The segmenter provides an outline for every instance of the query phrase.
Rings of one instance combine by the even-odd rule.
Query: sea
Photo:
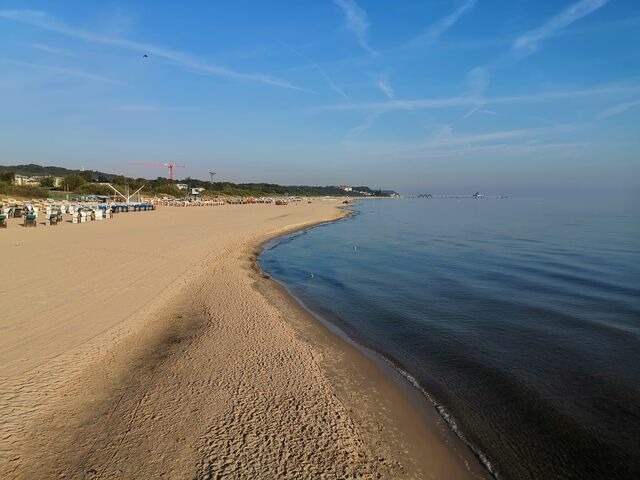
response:
[[[640,479],[640,205],[591,197],[563,199],[513,198],[431,198],[364,200],[355,203],[351,217],[278,239],[268,244],[260,258],[261,268],[283,284],[306,307],[334,325],[355,342],[370,349],[396,367],[431,401],[442,417],[496,479]]]

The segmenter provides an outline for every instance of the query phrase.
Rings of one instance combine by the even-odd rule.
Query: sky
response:
[[[174,162],[188,166],[175,172],[178,177],[208,178],[211,170],[218,180],[318,185],[350,184],[393,189],[404,193],[481,191],[506,194],[529,191],[640,191],[640,2],[633,0],[251,0],[171,2],[143,1],[0,1],[0,164],[32,163],[90,169],[150,178],[167,175],[162,167],[135,165],[144,162]]]

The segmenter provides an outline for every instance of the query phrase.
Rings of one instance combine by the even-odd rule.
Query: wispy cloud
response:
[[[484,133],[456,135],[450,129],[443,134],[439,134],[435,137],[416,145],[412,148],[434,148],[464,145],[472,145],[483,144],[491,142],[537,137],[541,135],[554,134],[571,130],[574,127],[565,125],[551,128],[547,127],[504,130]]]
[[[554,150],[571,149],[584,145],[579,142],[557,141],[568,133],[578,129],[573,125],[558,125],[551,127],[529,128],[500,130],[480,133],[455,133],[451,125],[439,125],[432,133],[430,138],[409,144],[405,142],[350,142],[351,147],[358,150],[358,153],[370,157],[388,158],[392,155],[395,160],[422,160],[428,158],[461,156],[486,152],[517,153],[531,153]]]
[[[299,87],[286,80],[260,73],[243,73],[221,66],[205,63],[186,53],[150,44],[130,40],[120,37],[100,34],[74,27],[54,19],[44,12],[25,10],[0,10],[0,18],[30,25],[38,28],[92,43],[107,45],[143,54],[164,59],[181,66],[204,74],[223,77],[239,80],[251,81],[284,88],[305,91],[305,89]]]
[[[322,67],[310,58],[299,51],[290,46],[283,42],[282,44],[292,52],[299,56],[305,60],[313,66],[324,78],[332,89],[345,99],[348,103],[352,103],[351,99],[344,91],[344,90],[337,86],[335,83]]]
[[[393,100],[373,102],[368,102],[354,103],[350,105],[330,105],[323,108],[326,110],[366,111],[377,111],[384,112],[398,110],[414,109],[433,110],[454,107],[460,107],[471,106],[477,100],[471,97],[460,96],[453,97],[430,99],[400,100]]]
[[[459,7],[444,17],[440,19],[424,32],[412,40],[411,45],[415,46],[426,45],[434,42],[447,31],[455,25],[461,17],[468,13],[475,7],[477,0],[466,0]]]
[[[621,114],[635,107],[640,106],[640,100],[631,101],[619,104],[605,110],[599,114],[599,118],[608,118],[617,115]]]
[[[346,17],[346,22],[347,28],[353,32],[360,46],[371,54],[375,54],[374,49],[369,45],[368,34],[370,24],[366,13],[363,9],[359,7],[355,0],[332,0],[336,5],[342,9]]]
[[[363,154],[388,158],[391,154],[396,159],[418,159],[467,155],[472,153],[491,152],[510,152],[514,153],[531,152],[580,146],[579,142],[554,141],[555,137],[562,136],[576,129],[573,125],[561,125],[553,127],[514,129],[480,133],[470,133],[456,134],[449,124],[437,128],[430,138],[410,144],[402,143],[368,143],[352,144]]]
[[[130,112],[152,112],[160,110],[158,107],[151,105],[138,105],[133,104],[129,105],[119,105],[113,109],[117,111]]]
[[[369,102],[355,103],[348,105],[331,105],[323,108],[327,110],[370,111],[379,111],[383,112],[408,109],[434,110],[458,107],[474,107],[479,104],[486,105],[492,105],[549,102],[555,100],[559,101],[576,98],[595,96],[605,96],[617,94],[634,93],[640,92],[640,85],[610,85],[583,89],[547,91],[518,95],[494,97],[480,97],[472,95],[466,95],[442,98],[405,100],[392,100],[377,102]]]
[[[512,47],[514,51],[523,56],[529,55],[533,53],[538,49],[541,42],[547,38],[557,35],[563,29],[580,19],[594,12],[607,4],[609,0],[580,0],[567,8],[557,15],[549,19],[542,25],[534,29],[529,31],[517,38]]]
[[[469,118],[471,116],[476,113],[483,113],[496,114],[496,112],[484,109],[485,102],[482,99],[484,96],[490,80],[490,74],[488,69],[484,67],[475,67],[467,73],[466,79],[469,91],[469,95],[479,99],[477,104],[468,111],[463,117],[463,119]]]
[[[390,100],[394,100],[396,97],[394,89],[392,87],[387,79],[383,77],[382,77],[377,80],[376,81],[376,85]]]
[[[17,67],[21,67],[29,69],[38,70],[61,76],[66,76],[80,78],[88,80],[95,80],[105,82],[110,82],[115,83],[115,80],[99,75],[83,71],[78,69],[39,64],[11,59],[5,58],[0,58],[0,62],[9,64]]]
[[[40,43],[33,43],[29,45],[32,46],[31,47],[45,52],[50,54],[64,56],[69,56],[72,54],[65,50],[48,45]]]
[[[482,113],[492,115],[499,115],[499,113],[495,111],[476,107],[477,108],[473,108],[466,113],[466,114],[461,118],[466,119],[470,117],[476,113]]]
[[[476,67],[467,72],[466,79],[467,85],[472,95],[477,96],[485,95],[484,94],[489,85],[490,79],[490,74],[489,70],[485,67]]]
[[[346,139],[349,140],[360,135],[371,128],[377,119],[381,114],[381,112],[374,112],[367,115],[362,122],[348,131],[345,136]]]
[[[565,142],[531,143],[527,142],[515,143],[502,143],[498,142],[484,145],[466,145],[462,147],[440,148],[413,153],[409,158],[436,158],[457,157],[487,153],[495,154],[500,153],[509,156],[528,153],[538,153],[549,150],[555,150],[566,151],[569,149],[573,150],[585,146],[585,142]]]

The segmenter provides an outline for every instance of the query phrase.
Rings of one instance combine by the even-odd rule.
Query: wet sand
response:
[[[270,238],[343,215],[336,201],[317,200],[312,203],[285,206],[255,205],[191,208],[161,208],[157,211],[120,214],[113,219],[85,224],[25,229],[14,224],[0,232],[2,255],[0,330],[0,425],[2,429],[0,475],[4,478],[481,478],[485,473],[425,404],[408,394],[406,387],[359,350],[339,338],[301,308],[276,282],[265,277],[254,265],[261,244]]]

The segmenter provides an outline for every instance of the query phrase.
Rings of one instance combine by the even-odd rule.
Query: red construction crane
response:
[[[174,178],[173,169],[176,168],[186,168],[186,165],[171,163],[147,162],[130,162],[131,165],[150,166],[156,167],[160,166],[168,168],[168,179],[170,183],[173,183]]]

